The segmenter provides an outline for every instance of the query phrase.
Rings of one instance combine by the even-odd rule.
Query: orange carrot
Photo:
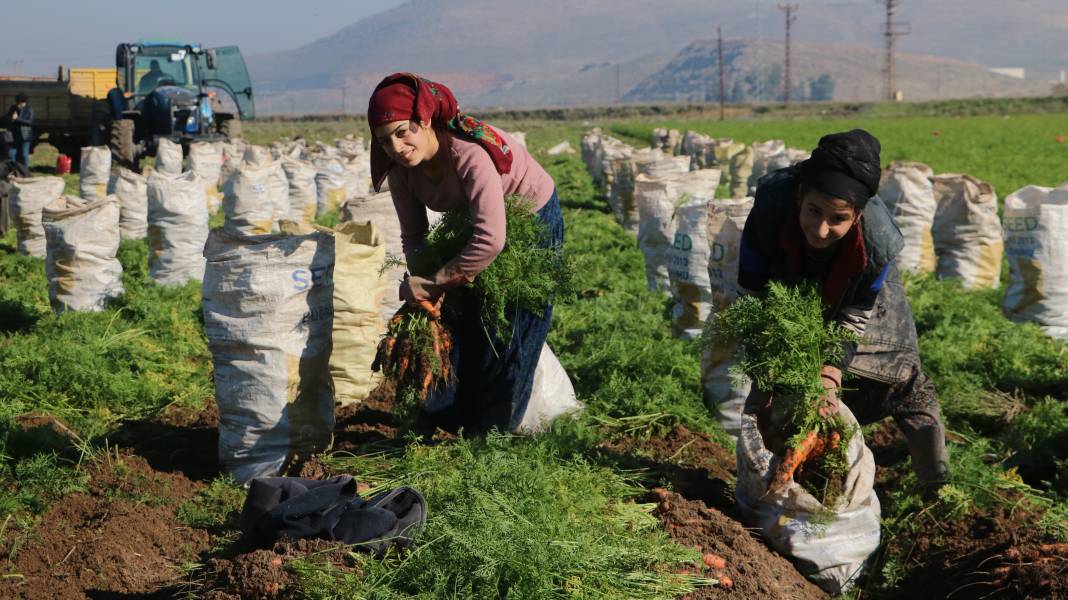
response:
[[[724,558],[712,553],[707,553],[702,556],[704,564],[711,569],[724,569],[726,566],[726,562]]]
[[[770,493],[776,492],[786,487],[793,477],[795,471],[808,459],[810,455],[818,453],[822,448],[824,441],[818,434],[816,430],[811,430],[796,448],[788,448],[785,455],[778,466],[768,487]]]

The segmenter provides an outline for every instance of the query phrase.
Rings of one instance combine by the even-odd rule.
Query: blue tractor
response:
[[[232,139],[241,136],[241,122],[255,117],[251,83],[242,54],[237,46],[204,49],[200,46],[171,40],[140,40],[135,43],[120,44],[116,51],[117,86],[108,93],[108,115],[94,126],[95,143],[105,143],[111,148],[114,161],[139,171],[141,157],[155,156],[159,139],[166,138],[182,145],[187,151],[190,142]]]

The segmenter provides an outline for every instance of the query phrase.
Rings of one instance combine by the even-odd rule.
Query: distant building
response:
[[[1026,68],[988,68],[990,72],[999,74],[1018,79],[1025,79],[1026,75]]]

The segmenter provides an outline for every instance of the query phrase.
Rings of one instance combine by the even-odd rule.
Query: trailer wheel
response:
[[[132,119],[114,119],[110,125],[109,146],[112,152],[114,160],[118,161],[121,165],[137,171],[137,147],[134,141],[135,123]]]

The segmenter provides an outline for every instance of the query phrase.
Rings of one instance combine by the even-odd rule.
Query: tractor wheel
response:
[[[137,171],[137,146],[134,141],[135,123],[132,119],[116,119],[111,122],[109,144],[114,159],[121,165]]]
[[[232,142],[242,137],[242,125],[240,119],[236,118],[229,118],[221,121],[218,126],[219,133],[227,137],[228,141]]]

